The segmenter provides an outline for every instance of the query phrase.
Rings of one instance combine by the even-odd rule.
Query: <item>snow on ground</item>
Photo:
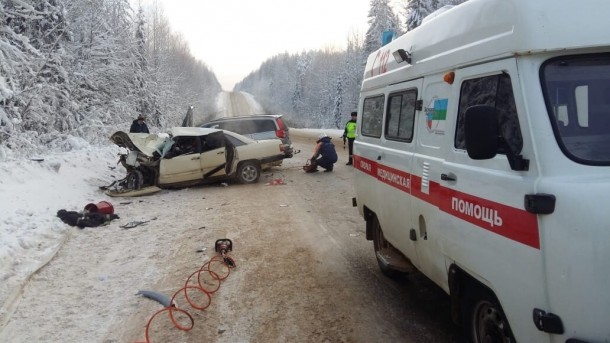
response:
[[[43,156],[15,158],[0,160],[0,207],[2,215],[0,219],[0,327],[12,304],[31,275],[53,257],[67,237],[77,229],[62,222],[56,215],[57,210],[82,211],[87,204],[113,200],[99,190],[99,186],[107,185],[116,179],[124,178],[124,169],[117,165],[119,149],[116,145],[94,146],[75,138],[73,144],[74,150],[69,152],[55,153],[50,152]],[[323,132],[332,137],[339,150],[341,143],[340,137],[343,131],[330,129]],[[222,92],[218,98],[217,105],[222,109],[224,105],[221,98],[226,98]],[[247,101],[261,108],[250,95]],[[306,131],[320,132],[319,129],[300,129]]]
[[[92,146],[80,138],[70,139],[73,151],[52,153],[34,157],[18,157],[4,153],[0,157],[0,207],[2,215],[0,219],[0,318],[2,318],[28,277],[50,259],[73,228],[63,223],[56,215],[57,210],[82,211],[87,204],[111,200],[100,191],[98,186],[109,185],[114,179],[108,177],[108,169],[116,170],[114,177],[122,179],[123,168],[117,165],[119,148],[114,145]],[[217,107],[221,110],[225,108],[224,99],[228,96],[226,92],[221,92],[217,98]]]
[[[111,180],[103,179],[102,175],[109,175],[108,170],[116,166],[118,147],[114,146],[97,147],[82,143],[77,149],[66,153],[53,153],[29,159],[18,159],[0,162],[0,206],[2,213],[0,220],[0,318],[18,293],[20,288],[31,274],[48,260],[60,246],[65,237],[73,228],[63,223],[56,215],[58,210],[82,211],[87,203],[97,203],[108,198],[99,191],[98,186],[110,184]]]

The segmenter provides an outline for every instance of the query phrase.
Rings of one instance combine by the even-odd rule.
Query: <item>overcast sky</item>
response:
[[[240,81],[251,72],[257,69],[263,61],[282,52],[297,53],[302,51],[330,47],[344,49],[349,34],[358,33],[363,36],[368,27],[367,18],[371,0],[159,0],[174,32],[180,32],[188,42],[194,56],[204,62],[214,71],[224,90],[232,90],[234,84]]]

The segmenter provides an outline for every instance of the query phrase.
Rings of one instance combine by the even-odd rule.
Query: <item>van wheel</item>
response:
[[[240,182],[246,184],[256,183],[260,177],[261,173],[260,167],[257,163],[250,161],[245,161],[238,166],[237,173],[237,177]]]
[[[377,261],[380,269],[382,273],[388,277],[395,279],[403,276],[407,274],[407,273],[395,269],[391,267],[389,262],[392,258],[392,255],[397,254],[395,248],[385,239],[382,231],[381,226],[376,216],[372,219],[373,239],[374,249]]]
[[[515,340],[513,336],[507,319],[499,303],[490,291],[486,290],[479,286],[475,286],[468,289],[464,300],[466,303],[464,307],[465,313],[465,321],[466,329],[472,343],[485,343],[489,342],[508,343],[514,343]]]
[[[127,189],[130,190],[137,190],[143,187],[143,173],[138,170],[133,170],[128,174],[127,179]]]

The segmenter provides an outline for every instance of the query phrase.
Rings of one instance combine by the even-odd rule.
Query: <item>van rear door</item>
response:
[[[414,126],[417,110],[417,101],[420,97],[423,78],[413,81],[405,82],[387,87],[386,91],[387,95],[382,138],[375,157],[377,162],[378,198],[383,205],[377,214],[385,237],[388,241],[402,252],[415,266],[419,268],[419,260],[411,234],[413,220],[411,208],[413,200],[411,196],[412,172],[412,164],[415,147],[414,132]]]

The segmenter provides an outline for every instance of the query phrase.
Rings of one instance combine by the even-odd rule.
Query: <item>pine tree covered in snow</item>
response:
[[[408,0],[405,9],[407,14],[406,17],[406,24],[407,32],[419,26],[424,18],[436,10],[448,5],[452,6],[457,5],[466,1],[467,0]]]
[[[335,127],[338,129],[341,128],[342,118],[343,106],[343,85],[342,80],[340,75],[336,82],[336,90],[334,100],[333,115]]]
[[[13,115],[14,110],[19,104],[15,95],[21,92],[23,78],[34,73],[32,69],[32,62],[35,57],[39,55],[38,50],[30,44],[28,38],[24,34],[26,30],[26,23],[29,17],[33,16],[31,8],[24,8],[17,6],[13,3],[0,3],[0,55],[0,105],[0,141],[5,142],[9,140],[15,131],[15,125],[19,125],[22,121],[20,116]]]
[[[371,3],[368,18],[369,27],[365,35],[364,48],[364,56],[367,56],[374,51],[380,48],[382,44],[381,39],[384,31],[393,30],[397,35],[401,35],[400,22],[398,17],[394,12],[388,1],[390,0],[371,0]]]
[[[150,118],[149,124],[161,130],[169,126],[179,125],[188,106],[193,105],[200,111],[212,111],[216,94],[222,89],[212,70],[192,56],[184,40],[170,31],[166,18],[156,8],[139,8],[135,15],[130,0],[95,0],[83,1],[61,0],[1,0],[0,5],[0,156],[29,153],[50,148],[69,150],[77,136],[91,142],[107,141],[110,134],[118,128],[127,130],[131,121],[140,113]]]
[[[361,60],[362,42],[353,42],[351,52],[330,50],[318,51],[310,51],[292,55],[287,53],[273,57],[263,63],[259,69],[253,72],[234,87],[236,91],[245,91],[254,95],[259,103],[270,113],[283,113],[293,127],[316,127],[333,128],[337,127],[337,122],[343,122],[349,116],[349,112],[356,109],[358,98],[358,91],[363,71],[362,67],[356,66],[349,59],[356,57]],[[345,85],[352,87],[348,89]]]

